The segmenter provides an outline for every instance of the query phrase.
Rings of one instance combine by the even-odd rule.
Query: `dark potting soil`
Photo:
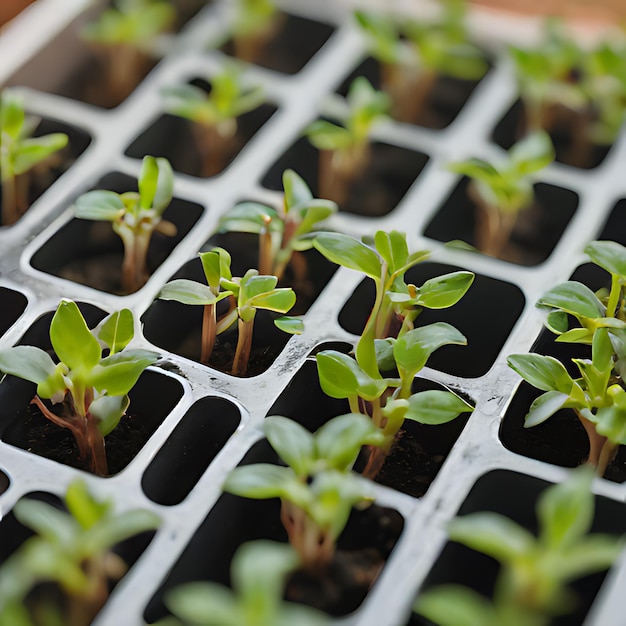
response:
[[[537,478],[506,470],[494,470],[480,477],[472,488],[457,514],[464,515],[481,511],[490,511],[506,516],[536,535],[539,530],[535,510],[537,497],[551,484]],[[487,598],[491,598],[500,566],[496,560],[461,544],[449,541],[444,547],[423,584],[422,592],[442,584],[458,584],[471,588]],[[551,626],[569,626],[582,624],[605,577],[606,571],[576,579],[570,586],[577,595],[578,603],[570,614],[552,619]],[[605,533],[621,535],[626,523],[626,508],[623,503],[600,496],[595,496],[595,514],[590,533]],[[408,622],[409,626],[421,626],[433,623],[413,613]]]
[[[38,270],[104,291],[117,294],[121,294],[121,270],[123,258],[123,245],[121,240],[113,231],[110,222],[93,221],[74,218],[61,227],[36,251],[31,260],[32,266]],[[203,209],[200,205],[174,197],[170,204],[163,214],[163,219],[175,224],[177,231],[174,236],[169,237],[157,232],[153,233],[148,251],[148,269],[151,274],[168,257],[171,252],[184,238],[202,215]],[[136,188],[137,183],[135,179],[119,173],[111,173],[102,178],[95,187],[121,193]]]
[[[450,125],[458,115],[481,80],[466,80],[440,75],[436,79],[420,113],[408,122],[414,124],[435,129],[442,129]],[[366,77],[375,89],[381,90],[381,74],[380,63],[372,57],[368,57],[360,63],[357,67],[341,84],[337,91],[341,96],[346,96],[350,86],[354,79],[360,76]]]
[[[135,158],[142,158],[146,155],[158,156],[167,158],[175,171],[194,176],[204,176],[201,169],[201,158],[197,141],[192,130],[193,122],[170,114],[163,114],[158,118],[135,139],[126,150],[125,155]],[[238,124],[237,132],[228,145],[228,151],[223,157],[223,172],[246,144],[261,127],[274,113],[277,109],[274,105],[265,104],[252,111],[244,114],[237,118]]]
[[[147,370],[141,376],[129,395],[131,401],[129,413],[122,417],[117,427],[105,438],[109,475],[113,475],[124,469],[134,458],[182,396],[182,389],[179,383],[172,378],[166,377],[154,371]],[[46,418],[34,404],[25,404],[17,413],[14,418],[2,431],[2,441],[46,458],[80,469],[85,469],[83,460],[79,456],[75,441],[69,430],[55,425]],[[159,390],[157,398],[155,389]]]
[[[290,14],[280,14],[279,19],[279,28],[274,37],[261,51],[259,58],[255,59],[255,64],[283,73],[292,74],[299,72],[327,41],[334,31],[333,26],[306,18]],[[222,51],[229,55],[234,57],[235,49],[231,39],[222,46]]]
[[[601,164],[610,150],[610,146],[590,144],[588,152],[580,157],[573,154],[571,129],[582,123],[580,117],[570,112],[563,111],[560,118],[549,131],[556,153],[556,161],[576,167],[588,169],[596,167]],[[494,129],[492,139],[503,148],[508,150],[514,143],[522,138],[524,130],[524,108],[521,100],[517,100],[507,112]]]
[[[509,243],[505,248],[500,258],[509,262],[527,266],[532,266],[543,262],[549,257],[573,216],[578,205],[578,195],[572,191],[544,183],[534,185],[536,201],[532,206],[520,213]],[[442,242],[460,240],[472,246],[476,246],[476,208],[468,195],[469,178],[463,177],[424,230],[424,235]]]
[[[427,155],[398,146],[379,142],[371,144],[371,158],[366,168],[352,184],[346,202],[339,207],[339,211],[370,217],[379,217],[388,214],[398,205],[428,161]],[[262,185],[268,189],[282,190],[282,176],[285,169],[294,169],[306,182],[315,197],[319,195],[319,151],[311,145],[306,137],[301,137],[274,163],[262,180]]]

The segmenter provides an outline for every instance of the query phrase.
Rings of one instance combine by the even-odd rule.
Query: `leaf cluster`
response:
[[[232,136],[236,131],[236,118],[243,114],[259,107],[264,99],[264,89],[260,86],[248,86],[242,80],[240,69],[235,65],[227,65],[220,72],[212,76],[210,80],[211,88],[208,93],[203,89],[191,84],[166,87],[162,91],[166,111],[174,115],[185,118],[204,126],[213,126],[224,136]]]
[[[146,51],[154,39],[169,28],[173,23],[176,15],[173,4],[166,0],[116,0],[114,7],[105,9],[97,20],[86,25],[81,33],[84,39],[92,42],[109,46],[129,45]]]
[[[298,604],[287,602],[282,599],[286,578],[298,565],[298,556],[289,546],[265,540],[259,540],[241,545],[233,557],[231,567],[232,590],[214,583],[194,582],[177,587],[167,594],[165,602],[174,615],[184,623],[199,626],[320,626],[327,623],[326,617],[314,609]],[[172,620],[159,622],[159,626],[173,626],[182,622]]]
[[[341,125],[325,120],[318,120],[309,125],[304,132],[313,146],[320,150],[351,152],[358,151],[368,144],[371,133],[376,124],[386,119],[386,113],[391,104],[389,96],[383,92],[374,89],[367,79],[363,77],[357,77],[350,86],[346,101],[346,106],[341,117]]]
[[[472,158],[465,161],[453,163],[448,166],[451,171],[467,176],[471,179],[480,198],[486,205],[504,213],[516,213],[531,206],[534,196],[532,176],[553,162],[555,154],[551,139],[545,131],[535,131],[513,145],[504,158],[496,164],[479,158]]]
[[[557,342],[591,345],[591,359],[572,359],[581,376],[573,379],[564,365],[554,357],[536,354],[520,354],[508,356],[508,364],[527,381],[544,392],[532,404],[524,422],[528,427],[540,424],[562,408],[573,408],[584,418],[593,424],[597,433],[616,445],[626,444],[626,394],[623,381],[626,344],[626,320],[624,312],[624,286],[626,282],[626,248],[613,241],[593,241],[585,248],[585,252],[595,264],[611,274],[611,291],[600,290],[597,294],[583,284],[575,281],[568,281],[556,286],[542,295],[537,304],[549,311],[545,323],[548,329],[557,335]]]
[[[89,329],[77,305],[71,300],[61,300],[50,324],[50,338],[53,349],[59,361],[55,362],[47,352],[34,346],[17,346],[0,350],[0,371],[37,384],[37,397],[50,400],[53,405],[65,402],[70,408],[72,415],[85,418],[88,414],[96,420],[98,429],[103,437],[111,432],[117,425],[129,406],[128,394],[145,368],[154,363],[159,356],[154,352],[138,349],[126,349],[134,334],[133,317],[130,310],[124,309],[109,315],[93,330]]]
[[[259,234],[259,269],[261,273],[275,275],[280,280],[294,253],[305,251],[313,247],[314,229],[337,211],[337,205],[333,201],[315,198],[304,180],[294,170],[286,169],[282,176],[284,192],[282,205],[279,210],[256,202],[243,202],[238,204],[221,218],[218,228],[220,232],[243,232]]]
[[[337,233],[320,233],[314,241],[315,247],[328,259],[340,265],[363,273],[374,281],[376,289],[375,302],[355,351],[355,358],[334,350],[325,350],[316,355],[321,388],[331,397],[348,399],[352,412],[363,411],[363,401],[374,404],[370,408],[375,425],[381,428],[389,448],[404,419],[433,424],[446,422],[473,408],[452,392],[435,390],[411,394],[413,380],[435,350],[445,345],[466,343],[465,337],[451,325],[441,322],[414,328],[414,322],[423,308],[442,309],[454,305],[467,292],[475,277],[471,272],[458,271],[430,279],[420,287],[404,282],[405,271],[428,257],[424,251],[409,253],[404,233],[378,231],[374,238],[375,250],[348,235]],[[397,319],[401,325],[396,337],[390,336],[391,323]],[[383,372],[396,370],[397,376],[383,376]]]
[[[38,137],[32,137],[40,120],[35,117],[26,115],[22,99],[14,90],[4,89],[0,96],[0,177],[3,184],[17,176],[23,174],[66,146],[68,142],[68,136],[63,133],[54,133]]]
[[[280,498],[284,509],[288,506],[297,512],[291,514],[302,518],[304,522],[294,524],[295,530],[287,528],[291,543],[298,552],[306,568],[322,559],[318,552],[323,548],[332,552],[336,540],[343,530],[353,506],[366,507],[372,500],[369,486],[350,471],[363,444],[376,445],[382,441],[381,434],[368,418],[360,414],[345,414],[332,419],[312,434],[296,422],[282,416],[268,416],[264,423],[264,432],[270,444],[287,466],[264,463],[238,467],[230,473],[223,487],[229,493],[255,499]],[[313,542],[306,537],[313,531],[316,538]]]
[[[424,71],[466,79],[477,79],[483,76],[487,69],[487,63],[481,51],[470,41],[465,23],[466,11],[464,2],[460,0],[449,0],[442,3],[442,10],[436,19],[423,20],[409,19],[405,16],[394,16],[389,14],[360,11],[355,12],[356,23],[368,41],[371,54],[382,63],[390,65],[401,65],[414,68],[417,73]]]
[[[111,551],[115,545],[142,532],[156,529],[161,521],[153,512],[138,509],[115,513],[112,501],[99,501],[90,494],[84,481],[76,480],[69,485],[65,497],[66,512],[44,502],[25,498],[16,503],[13,512],[20,523],[35,531],[35,535],[26,541],[5,563],[0,571],[0,626],[32,626],[25,598],[38,583],[55,582],[72,603],[86,603],[95,594],[108,587],[109,580],[121,578],[126,567],[122,560]],[[94,615],[83,615],[87,624]],[[56,609],[58,623],[64,620]]]
[[[589,534],[594,514],[594,496],[591,490],[592,473],[587,467],[573,471],[566,482],[551,486],[542,493],[537,502],[536,513],[539,524],[539,532],[537,537],[507,517],[492,512],[481,512],[458,517],[449,526],[449,538],[500,561],[501,567],[492,604],[467,588],[450,585],[428,591],[416,600],[415,610],[443,626],[457,626],[461,624],[481,624],[492,626],[505,623],[517,626],[540,626],[550,623],[550,618],[571,612],[576,602],[575,594],[567,587],[568,583],[580,577],[607,569],[619,555],[622,545],[620,537],[602,534]]]

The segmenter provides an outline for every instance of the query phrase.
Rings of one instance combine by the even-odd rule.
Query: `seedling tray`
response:
[[[304,334],[289,338],[261,329],[257,347],[263,358],[251,377],[238,378],[199,363],[192,338],[184,336],[195,321],[156,297],[167,279],[198,274],[196,252],[220,244],[254,264],[253,242],[245,237],[215,237],[217,220],[239,200],[278,203],[283,168],[294,167],[316,190],[316,152],[302,139],[302,129],[319,117],[331,117],[351,75],[373,72],[373,65],[344,5],[334,2],[281,1],[293,30],[260,65],[247,65],[246,78],[265,87],[266,106],[244,123],[240,148],[219,176],[200,178],[192,149],[169,140],[181,134],[162,109],[159,91],[165,86],[209,77],[228,60],[229,46],[211,50],[228,20],[228,3],[209,3],[161,43],[163,56],[126,100],[116,106],[99,106],[92,93],[79,92],[82,58],[74,27],[99,8],[80,0],[39,0],[0,33],[0,83],[21,88],[28,112],[40,116],[50,128],[71,128],[71,159],[45,190],[35,190],[32,208],[13,226],[0,228],[0,347],[31,342],[46,348],[48,322],[61,297],[79,301],[95,322],[106,313],[128,306],[140,320],[135,346],[158,350],[162,358],[143,375],[132,402],[144,426],[104,479],[90,476],[68,464],[61,441],[55,459],[47,458],[15,416],[33,390],[18,384],[0,386],[0,504],[3,559],[23,538],[10,512],[16,500],[32,491],[60,497],[78,474],[97,495],[113,497],[120,511],[140,506],[157,512],[162,525],[121,581],[94,623],[100,626],[152,622],[162,615],[160,592],[174,583],[203,577],[227,582],[229,560],[239,541],[255,537],[281,538],[280,528],[261,529],[261,521],[277,515],[219,492],[225,477],[238,463],[269,457],[260,426],[267,414],[284,414],[314,429],[330,417],[347,411],[347,404],[323,396],[310,355],[327,346],[349,350],[363,327],[372,289],[354,272],[315,261],[315,297],[306,305]],[[353,201],[329,221],[329,228],[358,237],[369,237],[378,229],[406,231],[410,250],[429,249],[433,255],[408,278],[416,283],[457,267],[476,272],[476,282],[462,302],[442,316],[468,336],[469,346],[441,349],[416,385],[447,386],[476,404],[472,416],[434,434],[425,427],[405,437],[422,445],[419,453],[409,447],[407,468],[400,478],[382,476],[376,488],[379,522],[354,517],[349,528],[362,536],[383,519],[387,525],[385,564],[371,590],[347,612],[337,609],[337,624],[422,624],[410,610],[419,589],[437,582],[478,578],[484,570],[487,590],[493,576],[489,564],[476,563],[446,543],[445,523],[459,511],[495,509],[525,522],[539,492],[550,483],[559,482],[583,454],[562,454],[558,432],[519,440],[522,419],[532,395],[506,363],[506,356],[541,345],[542,315],[533,305],[543,290],[571,277],[585,261],[582,249],[591,239],[610,238],[626,245],[624,214],[626,199],[626,138],[624,134],[586,170],[555,162],[537,180],[541,211],[539,237],[519,235],[514,244],[525,253],[524,261],[492,259],[445,243],[471,237],[473,215],[461,197],[466,181],[445,169],[445,164],[472,156],[490,157],[509,141],[506,130],[518,99],[514,80],[501,52],[506,31],[498,29],[500,42],[484,39],[492,64],[486,76],[475,85],[442,85],[438,93],[441,115],[427,126],[390,121],[375,131],[375,167]],[[88,272],[94,245],[119,262],[120,249],[73,216],[70,206],[81,193],[97,187],[117,189],[136,179],[144,153],[171,157],[176,173],[172,219],[178,219],[178,237],[151,250],[151,276],[144,288],[123,297],[118,286]],[[595,578],[576,619],[601,626],[623,623],[626,565],[622,557],[605,579]],[[609,478],[593,482],[598,504],[596,528],[613,532],[624,531],[626,456],[621,453]],[[476,15],[473,21],[478,33],[491,29]]]

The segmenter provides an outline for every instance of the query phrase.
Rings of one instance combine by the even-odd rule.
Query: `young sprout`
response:
[[[222,71],[211,77],[211,88],[208,93],[202,88],[189,84],[163,88],[162,92],[167,112],[194,122],[192,128],[201,160],[200,174],[207,177],[220,173],[224,168],[233,150],[232,145],[238,129],[237,118],[243,114],[259,107],[264,99],[263,88],[259,86],[250,87],[242,81],[240,69],[235,65],[226,65]]]
[[[50,157],[66,146],[68,142],[68,136],[63,133],[54,133],[39,137],[32,136],[39,122],[38,118],[26,116],[22,100],[13,90],[5,89],[0,96],[0,181],[2,185],[2,224],[7,225],[15,223],[28,208],[28,192],[31,174],[37,175],[37,170],[45,166]]]
[[[200,305],[204,307],[202,333],[201,362],[208,364],[217,335],[226,331],[238,322],[238,339],[231,373],[236,376],[242,376],[246,374],[251,351],[255,316],[258,310],[266,310],[286,314],[295,304],[296,296],[291,288],[277,288],[278,278],[270,275],[259,275],[258,271],[251,269],[241,278],[232,277],[230,266],[230,255],[220,247],[213,250],[199,253],[207,285],[186,279],[178,279],[168,282],[159,293],[159,299],[172,300],[191,305]],[[275,320],[275,325],[286,332],[295,333],[302,333],[302,324],[299,319],[284,317]],[[229,306],[227,311],[219,316],[216,307],[217,303],[228,298]]]
[[[304,132],[313,146],[320,151],[319,196],[333,200],[340,206],[345,203],[351,186],[357,177],[363,173],[370,160],[370,136],[376,124],[386,118],[385,114],[391,102],[388,95],[373,88],[366,78],[358,77],[352,82],[347,97],[346,108],[340,125],[324,120],[317,120],[307,127]]]
[[[369,448],[369,459],[363,474],[373,479],[380,470],[395,441],[405,419],[433,425],[449,422],[464,412],[473,411],[472,407],[452,391],[432,390],[412,394],[412,385],[415,377],[435,350],[445,345],[466,345],[466,339],[458,330],[446,323],[435,323],[414,329],[415,320],[424,308],[437,309],[447,308],[457,303],[473,283],[474,274],[460,271],[429,279],[420,287],[405,284],[404,275],[408,269],[426,258],[427,253],[422,251],[409,254],[405,235],[396,231],[378,231],[374,237],[376,251],[348,236],[338,233],[320,233],[314,241],[315,247],[328,259],[343,266],[362,272],[374,281],[376,289],[375,301],[355,351],[355,358],[334,350],[323,350],[316,355],[320,384],[325,393],[334,398],[347,399],[351,410],[369,415],[383,437],[382,443]],[[383,372],[397,370],[398,377],[383,376]]]
[[[266,540],[258,540],[241,545],[233,557],[231,566],[232,590],[216,583],[194,582],[179,586],[167,593],[165,600],[167,606],[182,623],[197,626],[321,626],[328,623],[328,618],[315,609],[282,600],[287,576],[298,567],[298,556],[290,546]],[[166,621],[167,625],[181,622]]]
[[[82,37],[93,45],[102,57],[108,82],[107,89],[103,90],[114,104],[121,102],[129,95],[141,78],[156,39],[172,25],[176,17],[174,7],[169,0],[116,0],[114,7],[104,9],[97,20],[86,25],[81,32]]]
[[[74,626],[88,626],[109,597],[111,582],[119,580],[126,571],[126,563],[112,550],[116,545],[143,532],[155,530],[160,524],[160,518],[150,511],[137,509],[115,513],[112,500],[101,501],[94,498],[89,492],[84,481],[76,480],[69,485],[65,497],[67,512],[41,501],[25,498],[17,502],[13,510],[18,521],[36,533],[8,558],[0,570],[0,622],[8,626],[30,626],[34,624],[66,624]],[[54,583],[63,594],[63,601],[54,594],[46,595],[38,594],[31,602],[28,596],[40,583]]]
[[[593,122],[589,130],[590,139],[597,144],[609,145],[614,142],[623,124],[626,114],[626,44],[622,38],[617,42],[603,41],[593,50],[584,56],[584,66],[582,82],[588,99],[588,108],[593,107],[597,113],[597,118]]]
[[[548,626],[553,618],[571,613],[576,604],[576,594],[567,586],[571,581],[609,568],[622,551],[621,537],[604,534],[589,534],[594,514],[594,496],[591,490],[592,472],[580,469],[573,472],[566,482],[554,485],[543,491],[537,502],[536,515],[539,525],[538,537],[507,517],[491,512],[480,512],[458,517],[451,522],[449,529],[450,538],[499,561],[501,565],[492,603],[470,589],[456,585],[444,585],[425,592],[418,598],[414,608],[419,613],[441,626],[456,626],[460,624],[480,624],[484,626]]]
[[[626,361],[626,316],[624,310],[624,286],[626,282],[626,248],[613,241],[594,241],[584,249],[593,262],[611,274],[611,286],[608,295],[602,291],[595,293],[580,282],[569,281],[552,288],[541,297],[537,304],[550,310],[545,323],[550,330],[559,336],[556,341],[591,345],[591,360],[579,358],[573,360],[581,375],[574,379],[562,363],[554,357],[536,354],[509,355],[508,364],[528,382],[544,392],[533,402],[525,419],[525,428],[542,423],[562,408],[572,408],[588,434],[590,450],[587,463],[595,467],[599,476],[604,475],[607,466],[614,457],[619,446],[626,443],[626,392],[623,386],[623,378]],[[579,325],[569,329],[569,319],[575,319]]]
[[[269,416],[264,423],[264,432],[269,442],[288,467],[269,464],[255,464],[238,467],[230,473],[223,487],[224,491],[249,498],[264,499],[277,497],[281,499],[281,519],[292,546],[298,554],[303,568],[311,570],[324,570],[333,560],[337,539],[343,530],[353,507],[364,508],[372,502],[369,486],[350,471],[363,444],[376,444],[381,441],[380,433],[370,420],[359,414],[345,414],[332,419],[312,434],[296,422],[281,416]]]
[[[138,192],[125,192],[121,194],[106,190],[97,190],[88,192],[80,196],[75,203],[75,213],[78,218],[100,221],[111,221],[114,232],[122,239],[124,247],[124,257],[122,267],[122,289],[124,293],[132,293],[142,287],[149,276],[147,261],[148,248],[154,231],[170,237],[176,235],[176,226],[172,223],[162,219],[162,215],[172,200],[174,180],[172,169],[167,159],[145,156],[138,181]]]
[[[554,20],[547,20],[546,26],[545,40],[535,48],[509,47],[509,53],[517,80],[521,99],[524,106],[525,119],[521,134],[542,129],[548,131],[552,128],[555,117],[555,109],[560,106],[570,110],[578,110],[586,104],[586,99],[580,82],[581,66],[584,57],[583,52],[574,40],[565,36],[558,22]]]
[[[469,41],[465,20],[465,1],[449,0],[443,3],[441,16],[436,20],[421,21],[404,19],[387,14],[379,14],[363,11],[355,11],[356,22],[368,41],[370,53],[380,63],[382,88],[392,99],[391,115],[400,121],[413,122],[420,117],[427,99],[438,76],[450,76],[461,79],[476,80],[482,77],[487,69],[487,64],[481,51]]]
[[[485,254],[496,257],[501,256],[509,242],[520,212],[531,207],[534,197],[533,185],[531,176],[544,168],[554,160],[554,149],[548,134],[543,131],[538,131],[529,135],[511,147],[506,157],[496,164],[477,158],[451,164],[447,167],[452,171],[469,177],[471,181],[468,191],[477,208],[476,227],[476,241],[478,249]]]
[[[235,56],[243,61],[252,62],[257,61],[263,50],[276,33],[282,20],[274,0],[236,0],[234,8],[235,12],[231,30],[235,51]]]
[[[241,202],[222,217],[219,223],[219,232],[251,232],[259,235],[259,259],[258,266],[260,274],[271,274],[281,280],[288,265],[292,263],[295,275],[296,282],[303,282],[306,275],[305,260],[299,253],[312,248],[314,228],[337,211],[337,205],[333,201],[314,198],[304,180],[294,170],[286,169],[283,174],[284,195],[281,208],[277,210],[256,202]]]
[[[69,429],[77,444],[81,460],[87,470],[97,475],[107,476],[108,468],[104,438],[115,428],[128,409],[130,401],[128,394],[143,371],[159,358],[155,352],[138,349],[125,349],[134,336],[134,323],[132,313],[127,309],[110,314],[93,331],[89,329],[77,305],[71,300],[61,300],[50,324],[50,338],[53,349],[59,361],[55,362],[45,350],[32,346],[17,346],[0,350],[0,371],[37,384],[37,390],[32,401],[47,419],[58,426]]]

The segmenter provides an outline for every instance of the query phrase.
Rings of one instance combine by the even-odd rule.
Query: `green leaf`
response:
[[[283,183],[285,202],[287,213],[291,208],[309,203],[313,199],[313,195],[310,190],[304,179],[291,169],[286,169],[283,173],[282,179]]]
[[[62,300],[57,308],[50,325],[50,337],[53,348],[61,362],[65,363],[71,370],[90,370],[99,363],[101,356],[101,346],[89,329],[76,303],[69,300]]]
[[[132,389],[142,372],[150,365],[156,362],[159,356],[156,352],[137,349],[135,350],[128,350],[108,356],[93,368],[90,378],[90,383],[99,391],[106,391],[108,395],[125,395]]]
[[[255,499],[264,499],[283,496],[286,485],[294,480],[295,475],[292,469],[270,464],[255,464],[235,468],[228,476],[223,486],[224,492]]]
[[[81,479],[75,479],[70,484],[67,489],[65,496],[66,505],[70,514],[84,530],[91,527],[110,512],[112,508],[112,501],[99,501],[92,497],[88,490],[86,482]]]
[[[209,305],[214,303],[230,294],[232,292],[221,292],[219,299],[208,286],[188,279],[175,279],[165,284],[159,293],[159,299],[176,301],[189,305]]]
[[[564,334],[568,331],[569,325],[567,313],[559,310],[553,310],[548,313],[545,320],[545,326],[552,332],[558,335]],[[579,330],[583,330],[588,333],[587,329],[576,329]]]
[[[444,322],[438,322],[423,327],[419,327],[407,332],[396,340],[394,347],[394,355],[397,366],[407,372],[414,374],[422,369],[433,352],[442,346],[451,344],[464,345],[468,342],[463,334],[451,325]]]
[[[300,334],[304,332],[305,326],[302,318],[298,317],[284,316],[274,320],[274,325],[282,331],[291,334]]]
[[[538,171],[544,168],[554,160],[555,154],[553,145],[549,135],[544,131],[535,131],[513,145],[509,152],[509,156],[514,165],[516,170],[519,175],[527,175]]]
[[[220,624],[224,626],[241,626],[243,617],[237,600],[230,589],[213,583],[203,582],[192,582],[177,586],[167,592],[164,601],[169,610],[186,624]]]
[[[109,221],[114,222],[120,219],[127,210],[120,195],[112,191],[102,190],[93,190],[82,195],[75,201],[75,214],[77,218],[100,221]]]
[[[68,136],[63,133],[56,133],[40,137],[23,140],[17,148],[14,155],[13,170],[15,175],[19,175],[31,169],[31,168],[67,145],[68,141]]]
[[[235,232],[247,232],[257,234],[265,230],[280,230],[280,220],[277,219],[278,215],[274,209],[266,205],[255,202],[241,202],[236,205],[221,218],[219,224],[219,228],[220,232],[232,231]]]
[[[0,350],[0,371],[37,384],[43,383],[55,374],[56,370],[56,365],[48,353],[41,349],[33,346],[16,346],[14,347]]]
[[[619,536],[613,536],[598,534],[594,534],[581,539],[579,543],[571,546],[562,562],[560,570],[555,571],[555,575],[561,576],[563,580],[572,580],[608,569],[618,558],[623,549],[623,538]]]
[[[13,508],[13,513],[20,523],[34,531],[37,535],[46,539],[50,544],[64,546],[72,545],[78,529],[77,523],[65,512],[45,502],[31,499],[26,497],[19,500]]]
[[[168,160],[161,157],[157,158],[150,156],[145,156],[142,163],[142,168],[139,176],[138,185],[140,200],[140,206],[144,209],[152,209],[159,215],[164,211],[171,202],[173,194],[174,178],[172,169]]]
[[[351,413],[335,417],[319,428],[315,435],[315,445],[319,458],[323,459],[329,466],[340,471],[351,470],[362,445],[382,443],[383,439],[382,433],[369,417],[362,414]]]
[[[480,512],[455,518],[449,525],[449,535],[451,539],[494,558],[504,564],[515,562],[529,554],[535,544],[535,537],[528,531],[511,520],[501,515],[490,512]]]
[[[389,274],[392,274],[406,266],[409,257],[409,253],[405,234],[398,231],[384,231],[380,230],[375,233],[374,241],[376,249],[382,258],[387,262]]]
[[[487,599],[471,589],[457,585],[440,585],[420,595],[414,605],[414,611],[440,626],[495,626],[495,615],[492,606]]]
[[[604,315],[604,307],[595,294],[587,287],[581,283],[574,281],[567,281],[545,292],[538,300],[537,305],[559,309],[578,317],[593,319]]]
[[[450,171],[467,176],[472,179],[479,180],[486,183],[491,183],[493,179],[497,179],[501,177],[501,173],[490,163],[484,160],[476,158],[471,158],[462,162],[451,163],[447,167]]]
[[[116,353],[124,349],[133,338],[134,334],[134,324],[132,312],[128,309],[123,309],[109,315],[100,323],[96,329],[96,334],[99,340],[105,343],[109,348],[112,353]]]
[[[130,401],[127,395],[105,395],[93,400],[89,407],[89,412],[97,421],[97,427],[103,437],[111,433],[117,426],[129,407]]]
[[[568,394],[557,391],[548,391],[537,398],[533,401],[525,418],[524,428],[529,428],[542,423],[563,407],[569,398]]]
[[[284,461],[293,469],[298,476],[306,476],[310,470],[314,457],[315,447],[313,435],[302,426],[293,420],[282,416],[275,415],[266,417],[263,426],[264,432],[269,442],[280,457]]]
[[[584,467],[572,472],[568,480],[562,483],[551,486],[542,493],[538,500],[536,509],[541,531],[540,538],[547,549],[563,549],[575,545],[580,542],[589,531],[593,520],[594,508],[594,497],[591,491],[591,486],[594,474],[592,468]]]
[[[290,288],[279,288],[268,292],[259,294],[251,298],[247,303],[256,309],[260,309],[283,313],[288,312],[294,305],[296,301],[296,293]]]
[[[353,141],[349,131],[343,127],[325,120],[317,120],[304,129],[304,133],[308,138],[311,144],[319,150],[326,150],[333,151],[349,147]]]
[[[314,247],[320,251],[324,256],[332,262],[345,267],[362,272],[375,280],[380,279],[381,267],[381,263],[377,254],[370,248],[356,239],[340,233],[321,233],[314,239]]]
[[[473,283],[474,275],[472,272],[458,271],[433,278],[426,281],[418,290],[417,304],[430,309],[440,309],[447,308],[457,303],[465,294]]]
[[[507,364],[528,382],[542,391],[557,391],[569,395],[574,382],[563,365],[558,360],[553,357],[531,353],[532,354],[524,354],[510,355],[507,359]]]
[[[444,424],[451,421],[458,417],[461,413],[473,411],[473,407],[466,402],[461,398],[452,392],[441,390],[429,390],[413,394],[408,400],[409,406],[404,418],[423,424],[432,425]]]
[[[387,387],[385,380],[371,378],[357,363],[352,357],[333,350],[320,351],[316,356],[317,365],[320,384],[324,392],[331,397],[340,399],[353,397],[357,395],[367,400],[373,400],[379,397]]]
[[[611,274],[626,277],[626,247],[615,241],[608,240],[606,241],[593,241],[586,246],[584,251],[594,263],[606,270]]]
[[[207,252],[200,252],[199,255],[206,279],[209,286],[215,294],[219,291],[221,278],[224,278],[228,280],[232,280],[231,265],[231,257],[229,253],[222,248],[217,247]]]

